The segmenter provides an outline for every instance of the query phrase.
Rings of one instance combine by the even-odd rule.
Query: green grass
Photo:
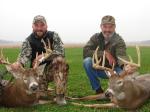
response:
[[[80,97],[94,94],[96,92],[92,91],[92,90],[88,79],[83,68],[82,63],[83,59],[82,58],[82,48],[67,48],[66,51],[66,59],[70,66],[70,72],[68,77],[67,94],[68,96],[75,97]],[[2,107],[0,108],[0,112],[42,112],[84,112],[121,112],[125,110],[119,109],[94,109],[82,107],[74,106],[70,104],[70,101],[67,102],[69,103],[65,106],[59,106],[55,104],[51,104],[51,103],[45,105],[41,105],[25,108],[6,108]],[[141,58],[142,66],[139,70],[140,73],[150,73],[150,47],[141,47]],[[13,49],[4,49],[4,52],[5,56],[9,58],[10,62],[14,62],[16,59],[19,52],[19,49],[11,48]],[[133,58],[134,61],[137,62],[136,52],[134,47],[131,47],[127,49],[128,54],[130,54]],[[150,101],[149,99],[139,110],[141,112],[147,112],[149,111]],[[99,103],[106,103],[110,101],[90,101],[84,102],[86,101],[80,103],[92,103],[90,104]],[[104,89],[108,88],[107,87],[107,81],[109,80],[102,80],[102,84]],[[2,70],[6,69],[2,66],[0,66],[1,70]]]

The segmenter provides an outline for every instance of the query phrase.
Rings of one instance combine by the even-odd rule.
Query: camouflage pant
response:
[[[45,66],[44,70],[43,75],[39,77],[39,87],[40,91],[47,91],[48,87],[48,83],[53,81],[53,75],[51,73],[49,64],[50,66],[50,63],[49,63]]]
[[[55,56],[53,59],[53,60],[48,61],[44,69],[44,72],[40,79],[40,90],[46,91],[48,88],[48,83],[52,81],[54,81],[55,85],[55,90],[56,94],[65,94],[66,90],[67,77],[68,73],[69,67],[65,60],[62,56]]]

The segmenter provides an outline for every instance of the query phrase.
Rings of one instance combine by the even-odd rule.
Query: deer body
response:
[[[129,110],[135,110],[144,104],[144,102],[150,98],[150,74],[143,74],[145,75],[134,76],[134,77],[126,75],[122,76],[114,75],[109,78],[109,86],[105,93],[104,95],[104,93],[97,95],[93,95],[81,98],[71,98],[69,99],[76,100],[87,100],[100,99],[104,99],[107,97],[109,97],[111,101],[111,103],[101,104],[84,104],[74,103],[74,102],[71,104],[75,105],[87,107],[94,108],[121,108]]]
[[[142,105],[145,101],[146,100],[150,97],[150,84],[149,86],[150,80],[150,75],[148,74],[144,75],[134,77],[126,78],[127,77],[122,78],[115,76],[111,77],[109,82],[109,86],[106,92],[106,94],[111,94],[110,97],[112,102],[116,104],[118,106],[122,108],[131,109],[135,109]]]
[[[25,69],[21,68],[15,71],[7,61],[8,64],[6,66],[7,70],[12,74],[14,78],[14,82],[12,82],[5,84],[4,85],[2,93],[2,95],[0,95],[0,105],[8,107],[26,106],[30,106],[33,105],[38,104],[39,99],[38,99],[39,81],[39,74],[40,76],[43,72],[43,67],[46,65],[42,65],[37,67],[33,69],[34,68]]]

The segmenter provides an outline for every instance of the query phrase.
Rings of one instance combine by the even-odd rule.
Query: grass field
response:
[[[70,71],[68,79],[67,94],[68,95],[74,97],[80,97],[93,94],[96,92],[92,91],[89,81],[86,75],[82,65],[82,48],[67,48],[66,51],[66,58],[70,66]],[[74,106],[70,104],[70,101],[67,102],[69,103],[65,106],[59,106],[55,104],[51,104],[41,105],[25,108],[6,108],[2,107],[0,108],[0,112],[121,112],[125,110],[119,109],[94,109],[82,107]],[[141,60],[142,66],[139,70],[140,73],[150,73],[150,47],[141,47]],[[16,59],[19,52],[19,49],[15,48],[6,48],[8,49],[4,49],[4,52],[5,56],[9,58],[10,62],[14,62]],[[139,110],[139,112],[149,112],[150,110],[150,101],[149,99]],[[136,52],[134,47],[129,47],[127,50],[128,54],[130,54],[133,58],[135,62],[137,62],[136,57]],[[83,103],[106,103],[110,101],[88,101],[86,102],[80,102]],[[102,84],[104,89],[108,88],[107,87],[107,81],[109,80],[102,80]],[[1,70],[5,70],[3,66],[0,66]]]

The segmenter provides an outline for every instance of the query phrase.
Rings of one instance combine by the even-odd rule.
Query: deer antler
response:
[[[140,51],[139,46],[136,46],[136,49],[138,57],[138,64],[135,63],[134,64],[132,59],[131,56],[129,56],[130,62],[125,60],[125,59],[119,57],[117,58],[126,64],[133,65],[131,66],[140,67],[141,66],[140,57]]]
[[[106,73],[109,78],[111,75],[114,75],[114,70],[113,72],[114,67],[114,63],[111,70],[111,68],[109,68],[105,67],[105,54],[106,54],[104,49],[104,51],[103,55],[102,66],[100,65],[101,59],[101,57],[99,60],[97,55],[99,47],[97,47],[93,55],[92,61],[93,67],[94,68],[100,70],[104,70],[108,73]],[[107,72],[108,71],[110,72]]]
[[[40,61],[42,61],[48,58],[52,53],[51,45],[49,39],[47,39],[48,43],[48,47],[47,47],[45,42],[42,38],[41,42],[45,45],[44,46],[46,53],[43,53],[42,51],[42,57]]]
[[[8,59],[7,57],[5,60],[3,53],[3,49],[1,49],[0,58],[0,64],[4,64],[9,65],[11,64]]]
[[[38,52],[36,52],[36,56],[35,61],[33,68],[34,69],[35,69],[39,66],[40,62],[38,59]]]

